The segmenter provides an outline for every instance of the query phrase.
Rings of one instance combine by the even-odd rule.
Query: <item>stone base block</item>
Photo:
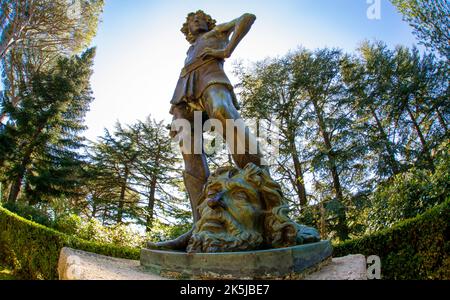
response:
[[[65,248],[61,251],[58,268],[59,276],[61,280],[166,280],[166,276],[170,278],[177,278],[180,272],[175,272],[170,275],[170,271],[164,272],[157,274],[141,266],[139,261],[120,259],[104,256],[68,248]],[[339,258],[329,258],[312,268],[306,268],[300,275],[288,277],[284,276],[278,278],[294,279],[317,280],[363,280],[367,279],[366,263],[365,257],[361,255],[350,255],[350,256]],[[273,258],[269,258],[266,267],[270,261],[274,262]],[[241,269],[247,269],[244,264]],[[187,269],[181,273],[188,273]],[[284,263],[280,260],[279,266]],[[278,275],[280,271],[274,271]],[[244,278],[242,275],[238,278]],[[201,279],[200,275],[197,279]]]
[[[287,248],[255,251],[224,253],[191,253],[151,250],[145,249],[141,251],[141,265],[145,267],[150,271],[164,277],[168,277],[178,279],[233,279],[237,280],[256,279],[301,279],[306,275],[317,270],[325,263],[327,263],[332,254],[332,247],[330,241],[324,241],[317,243],[304,245]]]

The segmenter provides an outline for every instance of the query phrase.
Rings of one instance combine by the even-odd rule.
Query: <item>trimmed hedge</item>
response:
[[[58,279],[57,266],[60,252],[63,247],[68,247],[114,257],[138,260],[140,255],[140,250],[131,248],[119,247],[114,245],[100,244],[83,240],[62,233],[46,227],[25,219],[1,207],[0,208],[0,262],[2,262],[13,270],[14,274],[23,279],[40,279],[53,280]]]
[[[415,280],[420,279],[450,279],[450,198],[447,201],[431,209],[422,215],[412,219],[406,220],[395,225],[391,228],[381,231],[369,236],[345,242],[337,245],[334,249],[334,256],[338,257],[353,254],[362,254],[366,256],[377,255],[381,258],[382,275],[383,279],[400,279],[404,280],[409,279]]]

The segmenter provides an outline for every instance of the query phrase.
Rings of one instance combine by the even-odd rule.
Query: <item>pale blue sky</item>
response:
[[[411,29],[402,19],[388,0],[381,0],[381,20],[372,20],[367,17],[367,11],[370,5],[367,0],[229,0],[223,1],[207,0],[107,0],[103,16],[94,44],[97,48],[97,54],[92,82],[95,100],[87,117],[87,137],[92,140],[103,133],[103,127],[111,128],[117,119],[127,124],[139,119],[143,119],[150,114],[155,118],[170,120],[169,103],[189,46],[180,31],[181,26],[189,12],[201,9],[213,16],[219,23],[229,21],[247,12],[255,14],[258,18],[251,31],[226,64],[226,70],[231,75],[233,61],[240,60],[248,62],[281,55],[300,46],[312,49],[326,46],[341,48],[349,52],[354,51],[363,40],[382,40],[392,47],[399,44],[412,46],[416,43]],[[233,76],[229,76],[233,83],[237,83]]]

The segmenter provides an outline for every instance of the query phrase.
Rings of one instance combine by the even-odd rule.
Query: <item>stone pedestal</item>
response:
[[[58,269],[60,280],[163,280],[168,279],[157,274],[153,273],[147,268],[142,267],[139,261],[113,258],[109,257],[68,248],[64,248],[61,252]],[[339,258],[328,259],[312,268],[305,268],[299,275],[283,278],[292,279],[319,280],[363,280],[367,279],[366,263],[365,257],[361,255],[350,255],[350,256]],[[299,270],[310,264],[297,262]],[[275,264],[276,260],[273,257],[268,260]],[[279,265],[285,263],[280,260]],[[170,274],[163,274],[169,277]],[[271,257],[266,254],[266,258]],[[240,266],[245,269],[245,265]]]
[[[145,267],[150,271],[161,276],[178,279],[297,279],[303,278],[308,274],[317,270],[324,264],[328,263],[332,253],[332,247],[330,241],[323,241],[318,243],[304,245],[287,248],[255,251],[224,253],[198,253],[192,254],[181,252],[161,251],[144,249],[141,253],[141,265]]]

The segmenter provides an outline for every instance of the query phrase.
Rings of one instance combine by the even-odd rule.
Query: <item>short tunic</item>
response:
[[[237,100],[233,90],[233,86],[224,71],[224,60],[212,58],[204,60],[196,57],[206,48],[220,49],[225,46],[223,39],[217,38],[210,34],[207,39],[202,37],[189,49],[186,64],[182,71],[179,79],[171,102],[172,106],[171,113],[174,105],[185,105],[192,110],[204,111],[203,96],[204,91],[211,85],[219,84],[227,87],[230,91],[232,95],[234,105],[238,108]]]

